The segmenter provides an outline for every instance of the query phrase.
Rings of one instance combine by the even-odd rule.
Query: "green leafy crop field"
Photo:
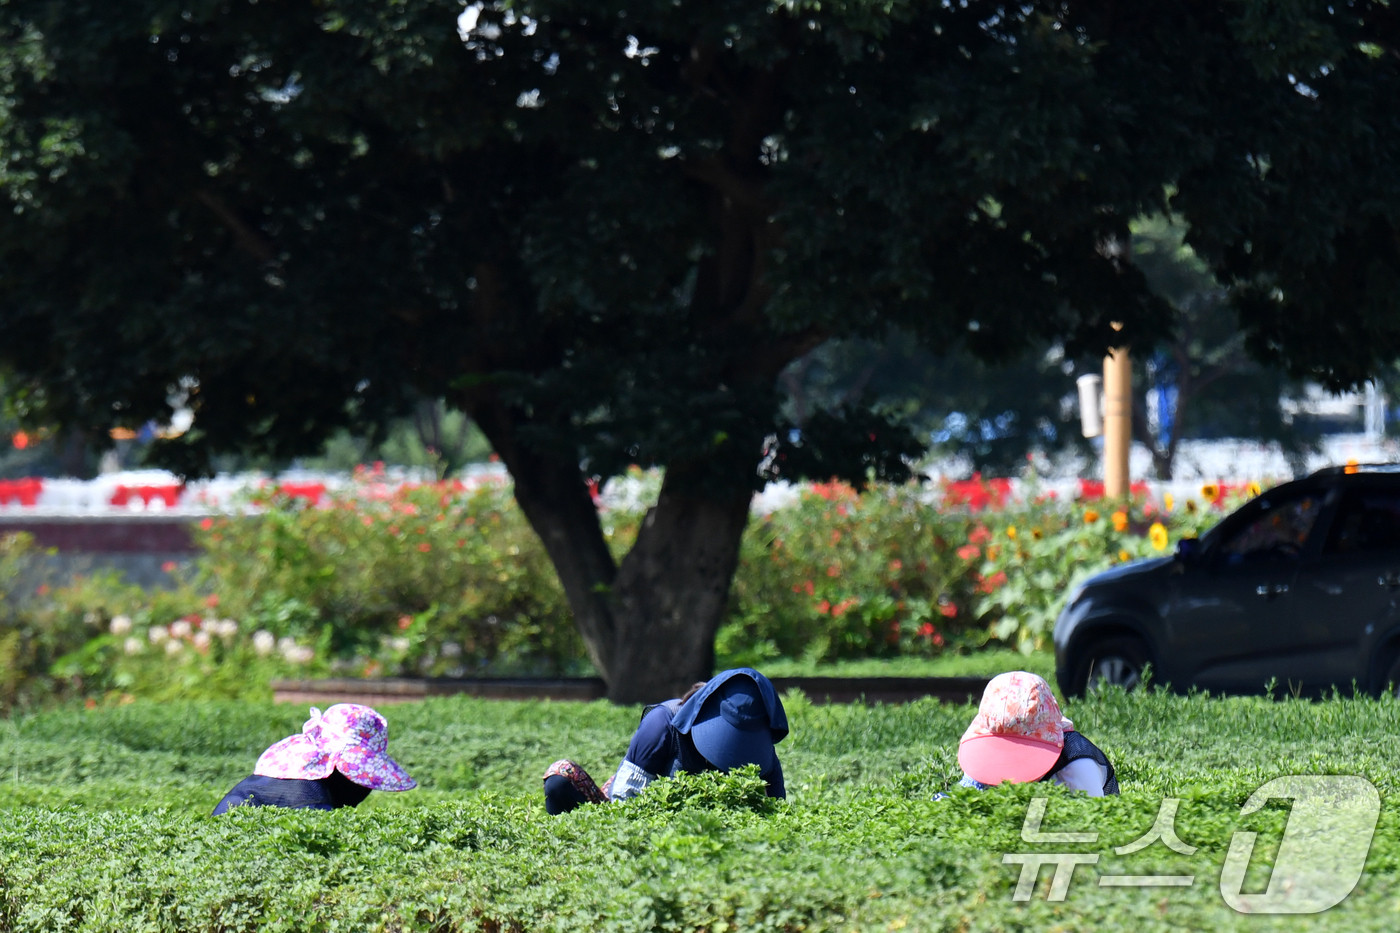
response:
[[[604,778],[624,751],[639,711],[602,704],[512,703],[456,699],[387,708],[391,751],[423,785],[403,795],[375,794],[355,812],[247,810],[216,819],[206,815],[225,790],[247,774],[264,746],[299,728],[306,709],[241,703],[66,709],[0,724],[0,930],[676,930],[1027,930],[1394,930],[1400,923],[1400,828],[1393,799],[1400,773],[1400,704],[1390,700],[1282,701],[1112,694],[1067,707],[1080,729],[1107,750],[1117,766],[1123,797],[1093,801],[1039,784],[933,797],[956,780],[955,745],[973,710],[924,702],[888,707],[812,706],[797,694],[786,698],[793,734],[779,747],[791,794],[787,803],[767,802],[755,777],[706,775],[655,785],[639,800],[547,818],[539,797],[539,774],[552,759],[569,755]],[[1265,781],[1286,774],[1357,774],[1374,782],[1384,803],[1361,881],[1343,904],[1315,916],[1242,915],[1225,904],[1218,879],[1235,831],[1259,833],[1244,892],[1263,892],[1290,811],[1283,800],[1242,818],[1240,805]],[[1099,857],[1077,868],[1064,901],[1046,900],[1053,866],[1045,868],[1030,901],[1013,900],[1021,866],[1002,863],[1003,854],[1057,852]],[[1113,850],[1147,833],[1164,797],[1180,798],[1175,833],[1197,852],[1184,856],[1157,844],[1125,856]],[[1093,842],[1027,843],[1020,838],[1027,809],[1036,796],[1049,798],[1042,831],[1098,833]],[[1108,888],[1097,881],[1109,874],[1191,876],[1187,887]]]

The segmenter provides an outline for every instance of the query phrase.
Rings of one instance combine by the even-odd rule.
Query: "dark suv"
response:
[[[1105,683],[1134,688],[1150,662],[1153,682],[1182,690],[1195,686],[1216,692],[1259,693],[1273,680],[1278,691],[1313,696],[1334,686],[1377,693],[1400,684],[1400,464],[1327,469],[1267,491],[1221,521],[1199,539],[1182,540],[1174,556],[1126,564],[1092,577],[1072,592],[1054,627],[1057,678],[1063,693],[1076,697],[1092,686]]]

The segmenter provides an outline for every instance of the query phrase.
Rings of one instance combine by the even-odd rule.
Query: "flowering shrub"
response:
[[[758,663],[773,657],[804,657],[812,662],[885,655],[932,654],[950,648],[978,647],[994,639],[1028,652],[1044,647],[1067,592],[1080,580],[1124,560],[1167,555],[1178,538],[1195,536],[1259,489],[1255,485],[1222,495],[1217,484],[1202,491],[1203,507],[1193,500],[1161,510],[1139,486],[1127,504],[1102,503],[1102,489],[1080,488],[1090,501],[1061,502],[1051,495],[1013,502],[1003,481],[975,479],[947,484],[934,496],[916,487],[873,487],[862,496],[840,484],[813,484],[796,505],[754,522],[747,535],[731,599],[731,613],[716,646],[723,661]]]
[[[0,539],[0,706],[33,702],[57,691],[122,697],[235,696],[262,691],[273,677],[333,674],[462,676],[475,672],[585,673],[590,670],[553,569],[506,487],[488,487],[470,492],[452,483],[389,488],[371,471],[342,493],[283,488],[260,493],[252,516],[204,519],[195,533],[204,550],[194,571],[171,588],[144,590],[102,573],[51,589],[25,569],[33,548],[24,536]],[[1124,560],[1166,555],[1176,539],[1198,532],[1256,489],[1208,485],[1198,500],[1154,506],[1143,494],[1117,504],[1091,499],[1061,501],[1048,495],[1015,502],[1006,483],[978,478],[941,487],[874,486],[860,496],[843,483],[810,484],[795,505],[752,521],[744,538],[727,617],[716,642],[721,664],[758,663],[781,657],[817,662],[869,657],[926,656],[998,642],[1028,651],[1043,648],[1066,593],[1081,578]],[[634,538],[646,505],[645,496],[607,510],[604,529],[619,556]],[[26,599],[2,598],[27,586]]]
[[[953,545],[965,537],[966,513],[945,513],[920,501],[917,487],[873,487],[861,497],[844,484],[813,484],[797,504],[753,522],[746,536],[732,592],[729,621],[720,633],[717,649],[723,659],[756,663],[772,657],[804,657],[815,661],[905,653],[930,654],[945,647],[950,631],[960,631],[957,605],[970,595]]]
[[[584,655],[564,597],[545,552],[506,488],[484,487],[469,493],[453,482],[388,488],[374,472],[363,472],[352,490],[325,496],[325,507],[313,508],[305,497],[275,492],[257,502],[265,509],[255,517],[205,520],[197,537],[205,551],[196,583],[216,595],[220,612],[276,636],[278,651],[296,662],[300,650],[314,643],[317,657],[333,659],[333,668],[362,676],[396,673],[460,676],[485,666],[555,673],[577,667]]]

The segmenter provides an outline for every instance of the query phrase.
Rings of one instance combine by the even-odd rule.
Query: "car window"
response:
[[[1353,492],[1345,495],[1324,547],[1324,553],[1342,554],[1400,550],[1400,492]]]
[[[1227,564],[1279,560],[1292,560],[1300,556],[1323,505],[1323,497],[1314,493],[1294,497],[1272,504],[1230,535],[1221,547],[1222,557]]]

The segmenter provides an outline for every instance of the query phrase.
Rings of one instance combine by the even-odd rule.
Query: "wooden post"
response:
[[[1129,470],[1129,456],[1131,441],[1132,395],[1131,378],[1131,361],[1127,346],[1112,349],[1104,360],[1104,395],[1103,414],[1105,495],[1110,498],[1122,498],[1128,496],[1130,483]],[[1121,330],[1121,324],[1113,323],[1114,330]]]

